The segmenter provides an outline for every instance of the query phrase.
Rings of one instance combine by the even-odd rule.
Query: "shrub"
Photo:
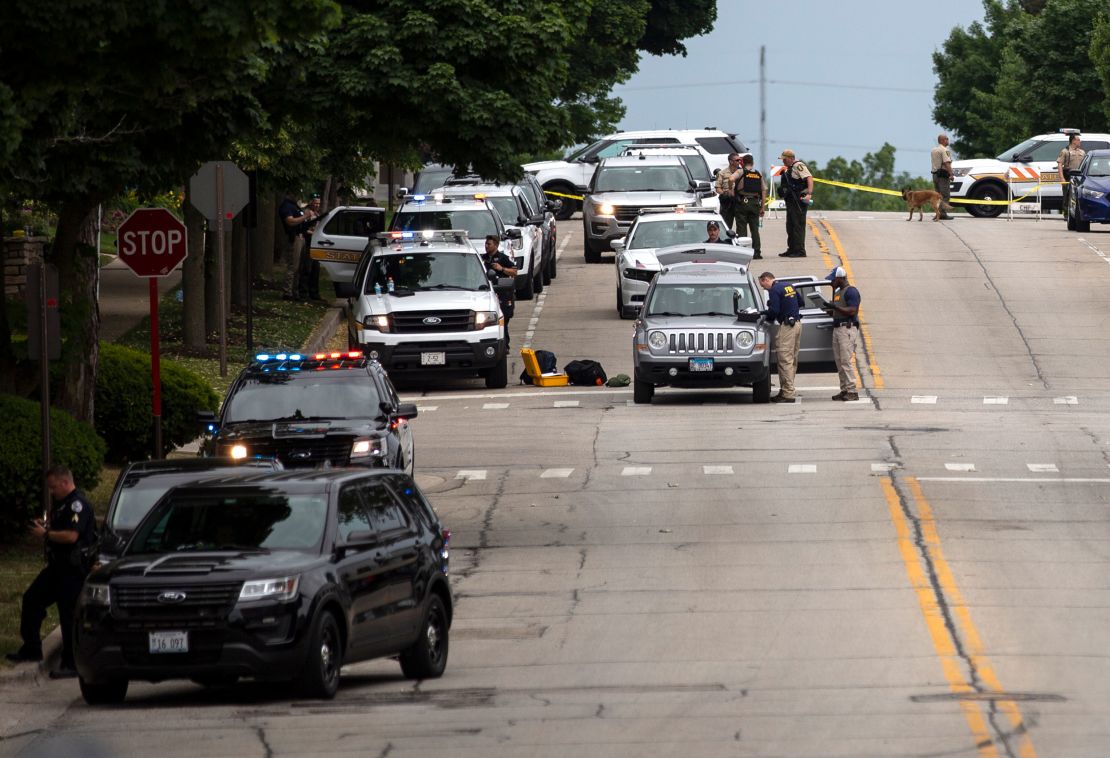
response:
[[[43,473],[41,450],[41,412],[40,403],[11,395],[0,395],[0,479],[5,491],[0,500],[0,536],[7,542],[24,533],[29,519],[41,516]],[[97,486],[106,450],[104,442],[89,425],[82,423],[60,409],[51,408],[51,463],[67,466],[73,473],[77,486],[88,492]]]
[[[114,462],[141,460],[150,457],[153,445],[153,423],[151,415],[151,394],[150,355],[115,344],[101,343],[97,374],[95,412],[96,428],[108,444],[108,459]],[[161,364],[163,454],[194,439],[201,432],[195,421],[196,410],[215,409],[220,401],[216,393],[202,377],[171,361],[163,360]]]

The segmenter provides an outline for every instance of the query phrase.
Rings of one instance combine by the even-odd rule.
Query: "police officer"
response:
[[[728,157],[728,167],[720,170],[716,175],[715,190],[719,198],[721,216],[725,222],[726,230],[733,231],[736,211],[735,183],[741,163],[741,159],[739,153],[730,153]]]
[[[23,595],[21,613],[22,646],[19,650],[6,656],[11,662],[42,661],[41,626],[50,605],[57,604],[62,632],[62,649],[60,669],[50,673],[51,678],[67,678],[76,676],[73,652],[73,620],[75,607],[88,571],[85,554],[96,541],[94,513],[88,500],[75,486],[72,473],[65,466],[52,466],[47,474],[47,487],[54,502],[48,523],[38,520],[32,522],[30,532],[35,538],[45,540],[47,564]]]
[[[798,292],[791,285],[775,281],[773,273],[765,272],[759,276],[759,284],[768,294],[768,307],[762,313],[771,321],[779,324],[775,339],[775,346],[780,388],[779,393],[770,399],[773,403],[793,403],[797,402],[794,382],[801,341],[802,327]]]
[[[311,239],[316,227],[316,222],[321,218],[321,200],[319,194],[314,194],[305,208],[305,216],[311,216],[312,220],[303,224],[301,234],[303,239],[298,271],[298,296],[302,299],[322,301],[319,290],[319,282],[320,262],[311,258]]]
[[[1070,179],[1072,174],[1078,170],[1080,164],[1085,156],[1085,152],[1081,147],[1081,134],[1073,133],[1069,135],[1066,147],[1060,151],[1057,161],[1061,180],[1064,184],[1062,190],[1063,213],[1067,215],[1070,196]]]
[[[491,281],[504,277],[515,277],[518,272],[515,262],[508,256],[499,250],[500,240],[498,235],[486,235],[485,241],[484,262],[487,268],[487,275]],[[501,308],[504,319],[504,325],[506,337],[506,346],[509,342],[509,334],[508,327],[515,310],[512,291],[505,293],[498,293]]]
[[[720,239],[720,226],[716,220],[710,220],[707,224],[707,238],[703,244],[725,244],[725,241]]]
[[[316,217],[312,210],[306,211],[302,210],[294,195],[289,192],[278,207],[278,216],[286,235],[286,243],[282,249],[282,259],[286,266],[283,300],[297,300],[303,294],[299,291],[301,259],[305,247],[303,233],[304,223]]]
[[[787,149],[780,155],[785,167],[781,176],[780,193],[785,203],[786,213],[787,250],[780,254],[780,257],[806,257],[805,244],[806,216],[813,197],[813,177],[807,166],[796,159],[794,151]]]
[[[833,319],[833,353],[839,376],[840,392],[832,397],[833,400],[854,401],[859,399],[855,378],[853,363],[857,347],[857,337],[860,325],[858,314],[861,298],[858,289],[850,285],[844,267],[836,267],[827,277],[833,284],[833,298],[827,309]]]
[[[761,245],[759,228],[760,220],[764,216],[767,192],[762,174],[754,168],[754,159],[749,153],[742,158],[742,168],[735,186],[737,204],[736,209],[736,227],[738,236],[747,236],[751,238],[754,251],[753,259],[761,259]]]
[[[940,210],[940,218],[945,221],[951,218],[947,211],[951,209],[950,198],[952,170],[952,154],[948,147],[950,138],[945,134],[940,134],[937,139],[939,143],[931,149],[931,171],[935,191],[941,195],[943,201]]]

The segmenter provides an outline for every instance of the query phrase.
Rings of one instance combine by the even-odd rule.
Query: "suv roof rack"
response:
[[[464,245],[469,243],[468,230],[452,229],[450,230],[407,230],[380,232],[375,235],[375,239],[386,244],[418,243],[422,244],[439,243],[450,243]]]
[[[676,150],[681,152],[688,151],[698,152],[698,148],[693,145],[677,143],[645,143],[641,144],[630,144],[625,146],[622,151],[622,155],[632,155],[635,151],[644,149],[657,150],[667,149]]]
[[[496,184],[496,182],[487,180],[476,174],[466,174],[464,175],[453,175],[446,178],[443,184],[444,187],[462,185],[485,184]]]
[[[693,206],[676,206],[672,208],[649,207],[639,209],[638,215],[667,214],[681,213],[692,214],[708,214],[719,215],[719,211],[709,207]]]

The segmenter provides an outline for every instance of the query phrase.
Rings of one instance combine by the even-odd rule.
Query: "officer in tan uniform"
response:
[[[1061,150],[1057,160],[1061,181],[1064,182],[1062,192],[1063,212],[1066,216],[1070,197],[1070,178],[1073,172],[1077,171],[1086,153],[1081,147],[1081,135],[1077,133],[1069,134],[1067,146]]]
[[[805,243],[806,217],[809,207],[812,203],[814,181],[811,173],[804,163],[796,159],[794,151],[787,149],[780,156],[785,167],[780,180],[780,194],[785,203],[786,213],[787,250],[779,255],[783,257],[806,257]]]
[[[735,194],[735,183],[740,166],[740,155],[736,153],[730,153],[728,157],[728,167],[718,171],[715,183],[715,191],[719,198],[721,216],[725,220],[726,230],[730,232],[733,230],[737,206]]]
[[[949,137],[945,134],[940,134],[937,139],[938,144],[931,149],[931,171],[933,178],[934,188],[941,196],[943,200],[940,219],[945,220],[950,218],[947,211],[951,209],[950,198],[952,171],[952,156],[949,146]]]

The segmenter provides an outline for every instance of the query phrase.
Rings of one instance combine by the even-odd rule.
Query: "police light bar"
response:
[[[1077,134],[1081,134],[1081,130],[1076,128],[1059,128],[1057,132],[1068,135]]]
[[[337,352],[324,352],[316,353],[311,356],[294,353],[259,353],[255,355],[255,367],[260,368],[262,372],[295,372],[310,368],[318,370],[328,368],[332,369],[347,368],[361,365],[365,358],[363,352],[358,350]]]
[[[377,233],[375,238],[380,241],[389,243],[424,242],[441,242],[463,244],[468,243],[468,234],[466,230],[453,229],[445,230],[426,229],[422,230],[393,231]]]
[[[426,195],[422,194],[412,194],[412,200],[418,202],[422,202],[426,200]]]

